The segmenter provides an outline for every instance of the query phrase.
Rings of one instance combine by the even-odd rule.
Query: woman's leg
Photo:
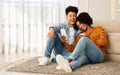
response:
[[[84,52],[80,54],[77,59],[70,62],[70,65],[72,69],[79,68],[81,65],[89,63],[89,61],[87,57],[84,53]]]
[[[81,37],[79,41],[78,42],[78,43],[75,48],[74,50],[69,57],[70,58],[73,60],[76,60],[81,52],[85,51],[85,53],[90,61],[90,62],[94,63],[98,63],[103,61],[104,57],[102,52],[90,39],[86,37]]]

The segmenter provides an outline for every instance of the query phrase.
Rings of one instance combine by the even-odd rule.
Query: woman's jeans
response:
[[[104,56],[101,50],[99,50],[101,49],[97,47],[89,38],[85,37],[81,37],[76,46],[74,50],[69,57],[70,58],[73,60],[76,60],[80,54],[81,52],[85,52],[85,54],[86,54],[88,58],[91,63],[99,63],[103,61],[104,60]]]

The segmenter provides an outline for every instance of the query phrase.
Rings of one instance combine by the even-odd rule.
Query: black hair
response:
[[[83,12],[79,14],[77,18],[77,22],[78,20],[81,24],[82,23],[86,24],[90,26],[93,24],[93,21],[89,14],[87,12]]]
[[[79,30],[78,26],[77,26],[75,22],[74,27],[74,29],[77,30]]]
[[[78,8],[74,6],[68,6],[65,10],[66,15],[70,12],[75,12],[77,15],[78,11]]]

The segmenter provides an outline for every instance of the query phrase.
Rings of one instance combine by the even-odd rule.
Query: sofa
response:
[[[108,32],[108,44],[106,48],[106,51],[108,56],[108,60],[119,62],[120,62],[120,20],[105,20],[107,21],[103,20],[105,21],[94,21],[94,25],[93,23],[94,27],[96,25],[103,26]]]

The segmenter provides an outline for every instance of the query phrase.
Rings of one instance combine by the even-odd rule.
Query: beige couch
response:
[[[102,26],[108,30],[108,45],[106,51],[107,49],[108,59],[109,59],[113,61],[119,61],[120,63],[120,20],[110,20],[112,21],[108,20],[110,21],[94,21],[94,25],[98,25]]]

